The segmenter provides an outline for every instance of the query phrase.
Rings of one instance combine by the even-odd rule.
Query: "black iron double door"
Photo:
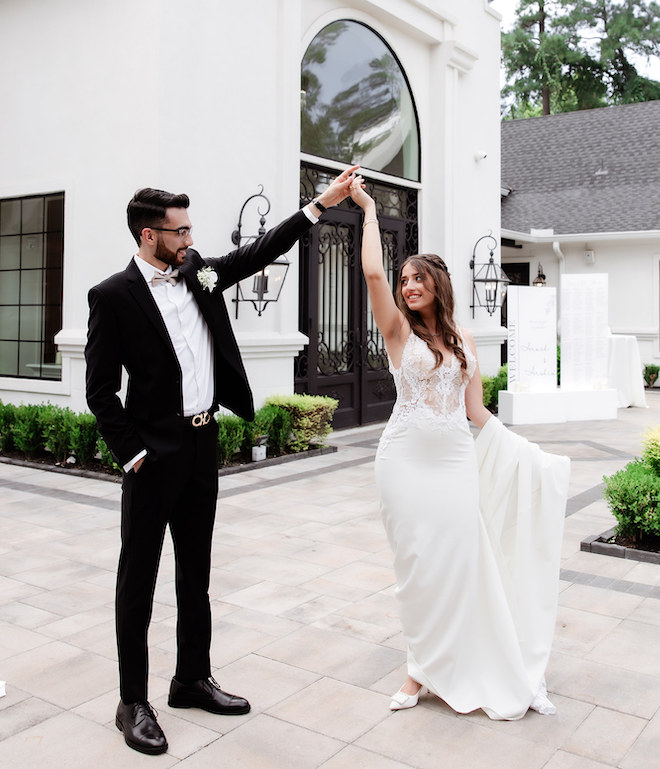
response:
[[[382,336],[375,325],[360,265],[362,214],[358,208],[331,208],[300,243],[300,329],[311,340],[296,360],[295,392],[332,396],[340,401],[332,423],[337,428],[383,420],[389,417],[395,398],[395,391]],[[381,214],[379,218],[386,273],[393,287],[400,265],[405,258],[406,222],[402,219]]]

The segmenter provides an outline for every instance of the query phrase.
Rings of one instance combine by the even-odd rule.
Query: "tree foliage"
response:
[[[660,3],[643,0],[518,0],[516,24],[512,30],[502,35],[502,55],[507,81],[503,91],[504,117],[517,118],[619,104],[660,99],[660,83],[641,75],[634,63],[640,59],[660,55]]]

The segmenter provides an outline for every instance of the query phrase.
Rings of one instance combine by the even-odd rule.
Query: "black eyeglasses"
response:
[[[169,228],[151,227],[149,228],[151,229],[159,231],[174,232],[178,234],[181,239],[184,239],[189,236],[192,232],[192,227],[182,227],[173,229]]]

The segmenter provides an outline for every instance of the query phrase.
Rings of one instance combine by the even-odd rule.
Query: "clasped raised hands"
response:
[[[353,165],[345,170],[335,178],[319,197],[320,202],[327,207],[331,207],[343,201],[349,195],[349,191],[355,177],[355,172],[359,169],[360,165]]]

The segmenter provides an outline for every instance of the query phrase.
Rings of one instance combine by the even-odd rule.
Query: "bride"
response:
[[[530,707],[542,713],[556,712],[546,695],[544,675],[554,630],[562,526],[568,482],[568,459],[549,455],[508,430],[483,406],[481,378],[473,335],[455,325],[453,292],[446,264],[438,255],[414,255],[403,262],[394,298],[384,270],[375,201],[364,191],[364,179],[357,175],[350,188],[351,199],[364,210],[362,264],[375,321],[384,338],[398,397],[376,454],[376,482],[380,494],[382,518],[394,556],[397,601],[407,649],[407,679],[391,700],[392,711],[415,707],[424,687],[462,714],[481,708],[493,719],[520,719]],[[467,419],[481,430],[476,442],[472,437]]]

